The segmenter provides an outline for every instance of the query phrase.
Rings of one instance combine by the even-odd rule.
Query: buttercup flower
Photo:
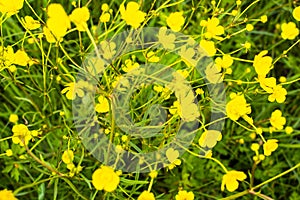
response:
[[[216,54],[216,50],[215,45],[213,41],[201,40],[200,43],[200,47],[204,49],[206,52],[208,56],[214,56]]]
[[[62,94],[66,93],[66,95],[67,99],[72,100],[74,100],[76,98],[76,94],[78,97],[82,97],[84,96],[84,92],[80,86],[74,82],[72,82],[67,84],[66,83],[66,88],[64,88],[61,92]]]
[[[286,89],[284,88],[280,85],[276,85],[273,89],[272,93],[273,94],[269,95],[268,99],[270,102],[274,102],[275,100],[279,103],[283,103],[285,101],[287,93]]]
[[[127,59],[126,58],[125,63],[126,64],[122,65],[122,69],[124,72],[128,72],[139,67],[139,63],[135,62],[134,63],[131,59]]]
[[[219,38],[215,36],[218,36],[224,34],[224,27],[220,25],[219,24],[219,19],[214,17],[205,21],[207,20],[202,20],[200,23],[200,25],[206,27],[206,30],[205,37],[209,39],[212,38],[217,38],[217,39]]]
[[[39,21],[35,20],[30,16],[25,16],[24,18],[25,28],[29,29],[30,30],[34,30],[40,27],[40,25]]]
[[[278,140],[276,139],[271,139],[267,140],[263,145],[264,153],[265,156],[270,156],[272,152],[276,150],[278,147],[278,143],[277,145]]]
[[[281,29],[282,31],[281,35],[283,39],[287,39],[292,40],[296,38],[299,34],[299,29],[297,28],[295,23],[294,22],[290,22],[288,23],[284,23],[281,25]]]
[[[96,112],[101,113],[105,113],[109,111],[109,103],[107,99],[103,96],[99,96],[98,99],[99,104],[98,102],[95,107]]]
[[[73,162],[74,156],[74,152],[71,150],[68,150],[64,151],[64,152],[62,156],[62,161],[66,164],[71,164]]]
[[[228,191],[232,192],[238,189],[239,184],[238,181],[242,181],[246,179],[247,177],[245,173],[244,172],[232,170],[233,171],[229,171],[223,176],[222,180],[221,189],[223,192],[225,188],[226,187]]]
[[[92,176],[92,183],[97,190],[103,190],[107,192],[111,192],[115,190],[119,184],[120,180],[119,176],[111,167],[107,166],[101,166],[100,168],[95,171],[94,172]]]
[[[14,64],[16,64],[22,66],[26,66],[30,61],[31,59],[30,58],[24,50],[19,50],[15,53],[15,57]]]
[[[139,195],[140,196],[136,199],[139,200],[155,200],[154,194],[152,192],[144,191]]]
[[[194,200],[194,196],[193,192],[189,191],[191,192],[188,192],[184,190],[183,191],[179,191],[177,195],[175,197],[176,200]]]
[[[208,130],[203,133],[202,134],[198,141],[198,142],[201,147],[205,147],[212,148],[216,145],[218,141],[221,141],[222,137],[222,135],[220,131],[214,130]]]
[[[3,189],[5,190],[1,190],[0,193],[0,200],[18,200],[14,195],[12,191],[11,190]]]
[[[167,24],[171,29],[172,30],[176,32],[180,31],[180,30],[182,27],[185,21],[184,16],[183,18],[183,13],[181,12],[173,12],[175,13],[171,13],[168,17],[166,21],[167,23]]]
[[[48,29],[54,36],[57,40],[59,40],[63,37],[64,37],[68,29],[71,28],[70,20],[64,9],[61,4],[55,3],[53,3],[49,5],[47,9],[48,18],[46,24]],[[47,36],[48,32],[44,32],[45,36],[46,34],[46,39],[51,37]],[[49,42],[54,42],[51,40],[46,40]],[[47,31],[47,29],[44,29],[44,31]]]
[[[298,21],[300,21],[300,6],[296,7],[293,11],[293,17]]]
[[[132,2],[127,3],[126,10],[123,3],[120,7],[121,18],[126,21],[126,23],[134,28],[138,28],[143,21],[144,21],[146,15],[147,14],[139,10],[140,6],[138,3],[134,2],[130,1]]]
[[[167,28],[165,27],[161,27],[159,30],[158,36],[158,40],[161,45],[162,43],[163,48],[172,50],[173,49],[175,48],[175,44],[174,44],[176,37],[174,34],[168,34],[167,36]]]
[[[31,133],[26,125],[22,124],[16,124],[18,125],[14,125],[12,129],[13,134],[12,138],[12,142],[15,144],[20,144],[20,146],[24,146],[24,142],[27,145],[32,138]]]
[[[253,65],[257,74],[262,77],[265,77],[269,72],[271,68],[272,64],[272,58],[269,56],[265,56],[268,52],[267,50],[263,50],[265,51],[261,51],[258,55],[255,56],[254,60]]]
[[[6,13],[13,14],[15,13],[23,7],[24,0],[15,0],[11,1],[7,0],[0,0],[0,12],[2,13]]]
[[[168,150],[167,148],[166,154],[167,158],[170,163],[168,166],[169,169],[171,170],[177,166],[175,165],[179,165],[181,164],[181,160],[179,158],[178,160],[179,154],[178,150],[174,150],[173,148],[169,148]]]
[[[228,117],[233,120],[238,120],[239,118],[251,113],[251,108],[250,104],[247,103],[245,98],[244,95],[236,95],[227,103],[226,108],[226,112]]]
[[[285,117],[282,117],[282,112],[279,110],[274,110],[276,111],[272,112],[270,120],[271,125],[278,130],[282,130],[284,125],[285,125],[286,121]]]
[[[72,12],[69,17],[70,17],[71,22],[73,22],[75,24],[78,31],[86,31],[87,27],[87,21],[88,21],[90,17],[90,13],[87,7],[83,7],[81,8],[77,8],[74,10]]]
[[[9,122],[14,123],[16,123],[18,120],[18,115],[14,114],[10,114],[9,118]]]

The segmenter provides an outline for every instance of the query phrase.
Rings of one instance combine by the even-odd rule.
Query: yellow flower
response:
[[[9,118],[9,122],[14,123],[16,123],[18,120],[18,115],[14,114],[10,114]]]
[[[216,50],[215,45],[213,41],[201,40],[200,43],[200,47],[204,49],[206,52],[208,56],[214,56],[216,54]]]
[[[101,113],[105,113],[109,111],[109,103],[107,99],[108,98],[106,98],[103,96],[99,96],[98,99],[99,104],[98,102],[95,106],[95,108],[96,112]]]
[[[188,192],[184,190],[183,191],[179,191],[177,195],[175,197],[176,200],[194,200],[194,196],[193,192],[189,191],[191,192]]]
[[[106,59],[111,59],[114,55],[116,52],[115,47],[116,49],[116,44],[113,42],[103,41],[99,43],[101,44],[100,45],[103,52],[103,57]]]
[[[26,66],[30,61],[31,59],[30,58],[24,50],[19,50],[15,53],[15,57],[14,64],[16,64],[22,66]]]
[[[103,190],[107,192],[111,192],[115,190],[119,184],[120,180],[120,179],[119,175],[115,172],[114,171],[111,167],[107,166],[101,166],[100,168],[95,171],[94,172],[92,176],[92,183],[97,190]]]
[[[293,11],[293,17],[298,21],[300,21],[300,6],[296,7]]]
[[[278,143],[277,145],[278,140],[276,139],[271,139],[267,140],[263,145],[264,153],[265,156],[270,156],[272,152],[276,150],[278,147]]]
[[[183,16],[183,12],[173,12],[175,13],[171,13],[168,17],[166,21],[167,23],[167,24],[171,29],[172,30],[176,32],[180,31],[180,30],[182,27],[185,21],[185,20]]]
[[[87,21],[88,21],[90,17],[90,13],[87,7],[83,7],[81,8],[77,8],[74,10],[72,12],[69,17],[70,17],[71,22],[73,22],[75,24],[78,31],[86,31],[87,27]]]
[[[31,133],[28,129],[26,125],[22,124],[16,124],[18,125],[14,125],[12,129],[13,134],[12,138],[12,142],[15,144],[20,144],[20,146],[24,146],[24,142],[27,145],[32,138]]]
[[[154,194],[152,192],[144,191],[139,195],[140,196],[136,199],[139,200],[155,200]]]
[[[159,62],[160,58],[161,57],[156,56],[154,52],[152,51],[151,51],[147,53],[146,56],[147,60],[150,62]]]
[[[25,28],[30,30],[34,30],[40,27],[40,25],[39,21],[35,20],[30,16],[25,16],[24,21]]]
[[[286,134],[288,134],[288,135],[292,133],[294,131],[293,127],[289,126],[288,125],[285,129]]]
[[[262,50],[257,56],[256,54],[254,60],[253,65],[257,74],[262,77],[265,77],[269,72],[271,68],[272,64],[272,58],[269,56],[264,56],[269,52],[266,50]]]
[[[209,39],[212,38],[219,38],[215,36],[218,36],[224,34],[224,27],[220,25],[219,24],[219,19],[214,17],[212,18],[207,20],[202,20],[199,24],[207,28],[206,29],[205,37]]]
[[[284,125],[285,125],[286,121],[285,117],[282,117],[282,112],[279,110],[274,110],[276,111],[272,112],[270,120],[271,125],[278,130],[282,130]]]
[[[51,43],[55,43],[56,41],[55,37],[54,36],[51,32],[49,28],[45,26],[43,28],[43,34],[45,35],[47,42]]]
[[[9,157],[13,155],[13,151],[11,149],[7,149],[5,153],[7,157],[8,156]]]
[[[268,19],[267,15],[263,15],[260,17],[260,21],[263,23],[265,23],[269,20]]]
[[[64,9],[61,4],[55,3],[53,3],[49,5],[47,9],[48,19],[46,23],[49,30],[54,36],[57,39],[55,40],[59,40],[63,37],[64,37],[68,29],[71,28],[70,20]],[[44,33],[46,36],[46,40],[47,38],[47,36],[45,32]],[[48,42],[52,42],[52,40],[48,41],[47,39]]]
[[[177,165],[181,165],[181,161],[179,158],[178,160],[179,154],[178,150],[174,150],[173,148],[169,148],[168,150],[167,148],[166,155],[166,156],[168,160],[171,163],[167,165],[170,170],[171,170],[177,166]]]
[[[126,23],[134,28],[138,28],[143,21],[144,21],[146,15],[147,14],[139,10],[140,6],[138,3],[134,2],[130,1],[132,2],[127,3],[126,10],[123,3],[120,7],[121,18],[126,21]]]
[[[252,24],[247,24],[246,26],[246,30],[250,32],[251,31],[255,28],[254,27]]]
[[[74,100],[76,97],[76,95],[80,97],[83,97],[84,96],[84,92],[80,86],[74,82],[72,82],[67,84],[66,83],[66,88],[64,88],[61,92],[62,94],[66,93],[66,95],[67,99],[72,100]]]
[[[251,113],[251,108],[250,104],[247,103],[245,98],[244,95],[237,95],[234,97],[227,103],[226,108],[226,112],[228,117],[233,120],[238,120],[239,118]]]
[[[158,42],[162,44],[163,48],[172,50],[173,49],[175,48],[175,44],[174,44],[176,37],[174,34],[168,34],[167,36],[167,29],[166,27],[162,27],[159,29],[158,38]]]
[[[231,56],[227,54],[224,54],[222,58],[218,57],[215,59],[215,63],[217,67],[221,70],[221,68],[227,69],[233,64],[233,60]]]
[[[71,150],[68,150],[64,151],[64,152],[62,156],[62,161],[66,164],[71,164],[73,162],[74,156],[74,152]]]
[[[269,95],[268,99],[270,102],[274,102],[275,100],[279,103],[283,103],[285,101],[287,93],[286,89],[284,88],[280,85],[276,85],[273,89],[272,93],[273,94]]]
[[[125,63],[126,64],[122,65],[122,69],[124,72],[128,72],[139,67],[139,64],[137,62],[133,62],[131,59],[127,59],[126,58]]]
[[[299,34],[299,29],[297,28],[295,23],[294,22],[290,22],[288,23],[284,23],[281,25],[281,29],[282,31],[281,35],[283,39],[287,39],[292,40],[296,38]]]
[[[104,23],[109,22],[110,18],[110,13],[102,13],[99,19],[101,23],[102,22]]]
[[[17,198],[16,198],[11,190],[3,189],[5,190],[1,190],[0,193],[0,200],[17,200]]]
[[[7,0],[0,0],[0,12],[2,13],[6,13],[13,14],[15,13],[23,7],[24,0],[15,0],[11,1]]]
[[[273,93],[273,88],[276,87],[276,79],[273,77],[267,78],[259,76],[258,79],[259,82],[261,87],[268,93]]]
[[[208,130],[203,133],[202,134],[198,141],[198,142],[201,147],[205,147],[212,148],[216,145],[218,141],[221,141],[222,137],[222,135],[220,131],[214,130]]]
[[[242,181],[246,179],[247,177],[245,173],[244,172],[232,170],[233,171],[229,171],[223,176],[222,181],[221,189],[223,192],[226,185],[227,190],[231,192],[235,191],[238,187],[239,185],[238,181]]]

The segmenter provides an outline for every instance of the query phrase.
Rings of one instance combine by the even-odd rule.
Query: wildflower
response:
[[[264,153],[265,156],[270,156],[272,152],[276,150],[278,147],[278,143],[277,145],[278,140],[276,139],[271,139],[267,140],[263,145]]]
[[[90,17],[90,13],[87,7],[83,7],[81,8],[77,8],[74,10],[72,12],[69,17],[71,22],[73,22],[75,24],[78,31],[86,31],[87,27],[87,21],[88,21]]]
[[[259,54],[255,56],[254,60],[253,65],[257,74],[262,77],[265,77],[269,72],[271,68],[272,64],[272,58],[269,56],[264,56],[269,52],[266,50],[264,50],[259,53]]]
[[[284,23],[281,25],[281,29],[282,31],[281,35],[283,39],[287,39],[292,40],[296,38],[299,34],[299,29],[297,28],[295,23],[294,22],[290,22],[288,23]]]
[[[273,94],[269,95],[268,99],[270,102],[274,102],[275,100],[279,103],[283,103],[285,101],[287,93],[286,89],[284,88],[280,85],[276,85],[273,89],[272,93]]]
[[[23,21],[24,23],[25,28],[29,30],[34,30],[40,27],[40,25],[39,21],[35,20],[30,16],[25,16]]]
[[[179,191],[177,195],[175,197],[176,200],[194,200],[194,195],[192,191],[188,192],[184,190],[183,191]]]
[[[267,78],[259,76],[258,79],[259,82],[261,87],[268,93],[273,93],[273,88],[276,87],[276,79],[273,77]]]
[[[152,179],[156,178],[158,174],[159,173],[155,170],[154,170],[150,172],[149,175]]]
[[[96,104],[95,107],[96,112],[100,113],[104,113],[108,112],[110,107],[109,106],[109,102],[105,97],[101,95],[101,96],[98,97],[98,102],[100,102]]]
[[[214,17],[205,21],[207,20],[202,20],[199,24],[207,28],[206,29],[205,37],[209,39],[212,38],[218,38],[217,36],[224,34],[224,27],[220,25],[219,24],[219,19]]]
[[[198,61],[193,58],[194,54],[195,56],[195,51],[194,49],[190,47],[189,49],[187,46],[188,45],[182,45],[179,54],[184,62],[185,62],[187,66],[194,66],[192,67],[196,66],[197,62]]]
[[[122,69],[124,72],[128,72],[139,67],[139,64],[137,62],[133,62],[131,59],[127,59],[126,58],[125,63],[126,64],[122,65]]]
[[[101,10],[105,12],[107,12],[109,9],[109,7],[107,3],[103,3],[101,6]]]
[[[278,130],[282,130],[284,125],[285,125],[286,121],[285,117],[282,116],[282,112],[279,110],[274,110],[276,111],[272,112],[270,120],[271,125]]]
[[[71,150],[68,150],[64,151],[64,152],[62,156],[62,161],[66,164],[71,164],[73,162],[74,156],[74,152]]]
[[[252,151],[257,152],[258,152],[258,151],[260,147],[261,146],[257,143],[253,143],[250,148],[251,148]]]
[[[279,82],[283,83],[287,81],[286,77],[282,76],[279,77]]]
[[[246,26],[246,30],[250,32],[251,31],[255,28],[254,27],[252,24],[247,24]]]
[[[168,166],[168,167],[171,171],[175,166],[176,168],[176,165],[180,165],[181,164],[181,160],[179,158],[178,160],[179,154],[178,150],[174,150],[173,148],[168,148],[166,152],[166,154],[167,158],[170,163]]]
[[[16,124],[18,125],[14,125],[12,129],[13,134],[12,138],[12,142],[15,144],[20,144],[20,146],[24,146],[24,144],[27,145],[32,138],[31,134],[26,125],[22,124]]]
[[[138,200],[155,200],[154,194],[151,192],[149,192],[145,190],[145,191],[142,192],[137,199]]]
[[[47,11],[48,18],[46,24],[48,29],[58,41],[63,37],[64,37],[68,29],[71,28],[70,20],[64,9],[61,4],[55,3],[53,3],[48,6]],[[47,33],[44,32],[45,36],[46,34],[46,39],[47,39]],[[47,40],[49,42],[52,42],[52,40]],[[47,29],[45,29],[43,30],[47,32]],[[49,36],[48,34],[48,38],[50,38]]]
[[[75,81],[70,83],[66,84],[66,86],[61,92],[62,94],[66,93],[66,95],[67,99],[72,100],[74,100],[76,98],[76,94],[78,97],[82,97],[84,96],[84,92],[80,86],[76,85]]]
[[[45,26],[43,28],[43,34],[45,35],[47,42],[51,43],[55,43],[56,41],[55,37],[54,36],[51,32],[49,28]]]
[[[167,36],[167,28],[165,27],[161,27],[159,30],[158,37],[158,41],[161,45],[162,43],[163,48],[172,50],[173,49],[175,48],[175,44],[174,44],[176,37],[174,34],[168,34]]]
[[[10,114],[9,118],[9,122],[14,123],[16,123],[18,120],[18,115],[14,114]]]
[[[5,13],[13,14],[17,12],[18,12],[18,10],[22,9],[24,1],[25,0],[16,0],[12,1],[4,0],[0,0],[0,12],[4,14]]]
[[[208,56],[214,56],[216,54],[216,50],[215,45],[213,41],[201,40],[200,43],[200,47],[204,49],[206,52]]]
[[[0,200],[17,200],[17,198],[16,198],[11,190],[3,189],[5,190],[1,190],[0,193]]]
[[[172,30],[176,32],[180,31],[180,30],[182,27],[185,21],[185,20],[183,16],[183,12],[173,12],[175,13],[171,13],[168,17],[166,21],[167,23],[167,24],[171,29]]]
[[[30,61],[30,59],[26,52],[23,50],[19,50],[15,53],[15,57],[14,64],[16,64],[22,66],[26,66]]]
[[[204,92],[202,88],[197,88],[195,92],[196,92],[196,94],[200,95],[204,94]]]
[[[109,13],[105,12],[107,13],[102,13],[99,19],[101,23],[102,22],[105,23],[109,22],[110,18],[110,13]]]
[[[296,7],[293,11],[293,17],[298,21],[300,21],[300,6]]]
[[[106,59],[112,59],[114,55],[116,52],[115,47],[116,49],[116,44],[113,42],[103,41],[99,43],[101,44],[100,45],[103,53],[103,57]]]
[[[288,134],[288,135],[292,133],[294,130],[291,126],[287,126],[285,129],[286,134]]]
[[[130,1],[132,2],[127,3],[126,10],[123,3],[120,7],[121,18],[126,21],[126,23],[134,28],[138,28],[143,21],[144,21],[146,15],[147,14],[139,10],[140,6],[138,3],[134,2]]]
[[[263,23],[265,23],[269,20],[268,19],[267,15],[263,15],[260,17],[260,21]]]
[[[160,58],[158,56],[157,57],[153,51],[151,51],[146,54],[146,58],[147,58],[149,62],[159,62]]]
[[[224,54],[222,58],[218,57],[215,59],[215,63],[219,70],[221,70],[221,68],[225,69],[227,74],[231,74],[232,71],[230,67],[233,63],[233,60],[231,56],[227,54]]]
[[[101,166],[100,168],[95,171],[94,172],[92,176],[92,183],[97,190],[103,190],[107,192],[111,192],[115,190],[119,184],[120,180],[120,179],[119,175],[115,172],[114,171],[111,167],[107,166]]]
[[[203,133],[202,134],[198,141],[198,142],[201,147],[205,147],[212,148],[216,145],[218,141],[221,141],[222,137],[222,135],[220,131],[214,130],[208,130]]]
[[[8,156],[9,157],[13,155],[13,151],[11,149],[7,149],[5,153],[7,157]]]
[[[239,185],[238,181],[242,181],[246,179],[247,177],[245,173],[240,171],[232,170],[233,171],[229,171],[223,176],[222,181],[221,189],[223,192],[226,185],[227,190],[231,192],[235,191],[238,187]]]
[[[226,112],[228,117],[233,120],[237,120],[241,117],[243,117],[246,115],[251,113],[251,108],[250,104],[247,103],[245,98],[244,95],[236,95],[227,103],[226,108]]]

